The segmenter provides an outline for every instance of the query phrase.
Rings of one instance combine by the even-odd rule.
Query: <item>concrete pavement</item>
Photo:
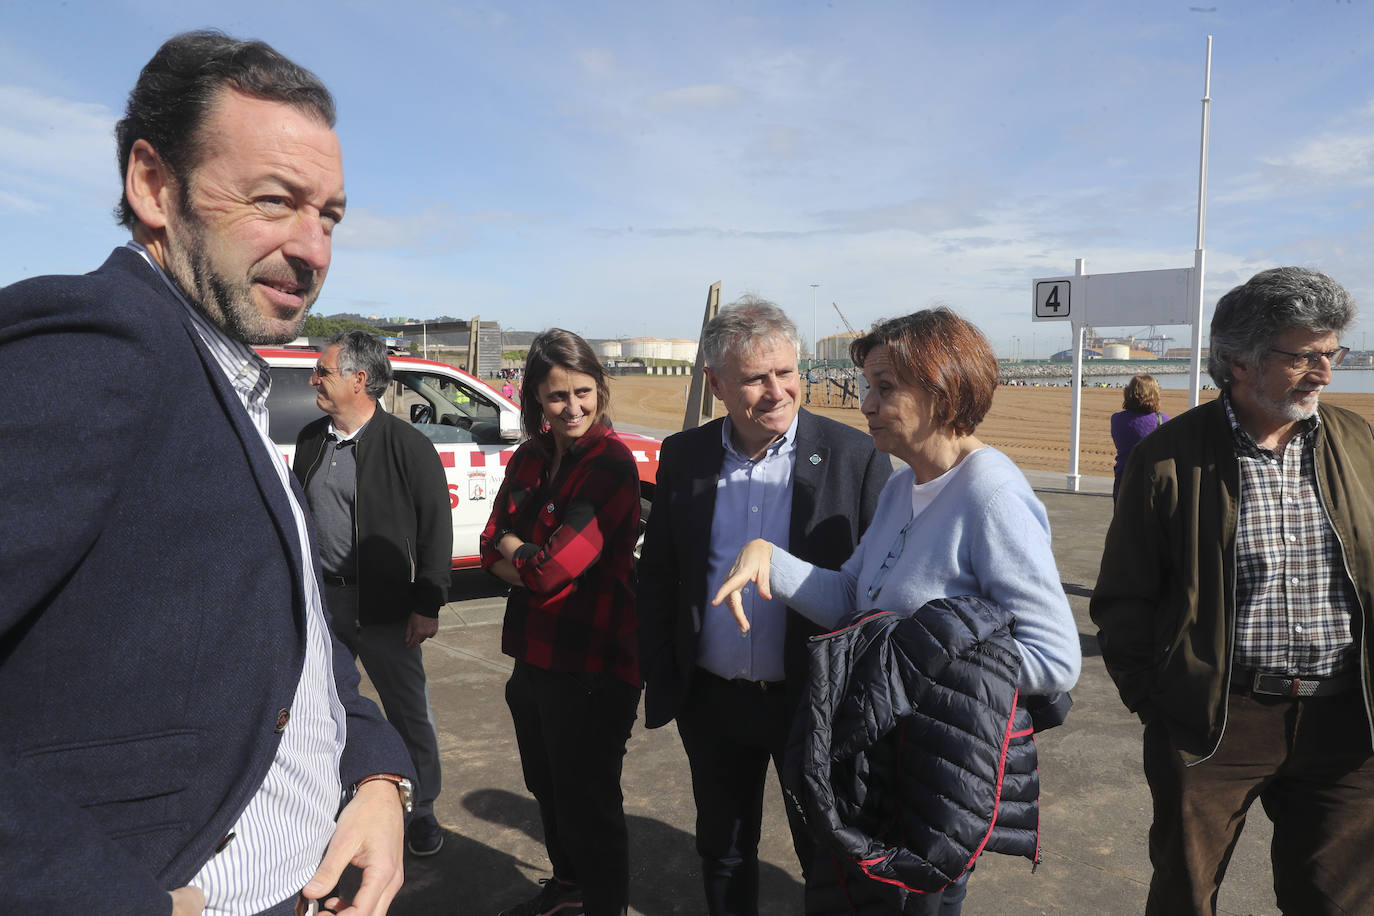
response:
[[[1082,478],[1077,494],[1066,491],[1066,475],[1034,472],[1028,474],[1049,511],[1060,574],[1081,634],[1086,663],[1068,723],[1040,737],[1043,861],[1034,874],[1027,861],[988,854],[979,860],[964,911],[969,914],[1128,914],[1142,912],[1150,871],[1145,847],[1151,802],[1140,771],[1140,725],[1121,705],[1101,663],[1087,607],[1111,510],[1109,478]],[[441,611],[439,635],[424,646],[445,769],[445,785],[435,811],[447,834],[443,851],[427,860],[406,856],[407,883],[390,911],[398,916],[449,914],[488,916],[537,892],[536,879],[549,875],[535,804],[524,788],[503,688],[512,662],[498,651],[504,589],[485,573],[456,574],[453,601]],[[638,722],[628,748],[623,783],[631,838],[632,912],[652,916],[704,913],[693,835],[694,810],[686,761],[674,726],[648,732]],[[1221,895],[1220,912],[1227,914],[1276,914],[1267,858],[1269,823],[1258,809],[1240,840]],[[801,882],[774,779],[770,776],[762,849],[762,913],[769,916],[801,913]]]

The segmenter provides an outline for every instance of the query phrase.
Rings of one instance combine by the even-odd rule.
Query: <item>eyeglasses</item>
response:
[[[1272,347],[1268,348],[1271,352],[1278,353],[1290,357],[1289,368],[1295,371],[1299,370],[1310,371],[1319,368],[1323,358],[1332,366],[1339,365],[1350,351],[1349,347],[1342,346],[1329,351],[1321,351],[1309,350],[1298,352],[1293,352]]]
[[[317,364],[312,368],[312,375],[322,378],[326,378],[331,374],[335,374],[341,371],[339,367],[329,367]]]
[[[899,532],[887,556],[881,565],[867,591],[868,600],[876,600],[891,569],[903,551],[906,537],[915,520],[913,517]]]

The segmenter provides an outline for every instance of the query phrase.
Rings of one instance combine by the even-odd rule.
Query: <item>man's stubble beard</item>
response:
[[[298,319],[287,330],[273,330],[271,321],[262,315],[252,297],[251,283],[247,289],[237,289],[213,269],[206,249],[204,224],[190,207],[184,205],[178,208],[186,244],[184,249],[168,236],[168,272],[190,301],[231,338],[249,345],[272,345],[288,343],[298,337],[308,314],[318,296],[318,287],[310,289],[306,295],[306,303]]]

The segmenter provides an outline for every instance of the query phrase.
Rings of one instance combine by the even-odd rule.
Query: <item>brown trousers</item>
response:
[[[1370,727],[1359,688],[1331,697],[1295,699],[1231,693],[1222,745],[1210,759],[1186,768],[1160,722],[1148,722],[1144,735],[1144,770],[1155,802],[1149,844],[1154,870],[1146,913],[1150,916],[1213,916],[1221,883],[1251,803],[1258,798],[1274,825],[1271,858],[1277,902],[1285,915],[1374,913],[1374,868],[1369,864],[1374,838],[1374,758],[1371,754]]]

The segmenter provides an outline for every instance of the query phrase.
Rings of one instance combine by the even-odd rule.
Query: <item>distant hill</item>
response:
[[[401,323],[390,318],[377,318],[351,313],[341,313],[327,316],[312,314],[311,318],[327,323],[331,328],[323,336],[333,332],[335,323],[360,323],[374,326],[389,325]],[[503,348],[517,350],[527,348],[541,331],[528,331],[510,330],[502,328]],[[586,338],[594,348],[603,343],[613,340],[613,338]],[[444,316],[425,320],[436,323],[462,320]]]

